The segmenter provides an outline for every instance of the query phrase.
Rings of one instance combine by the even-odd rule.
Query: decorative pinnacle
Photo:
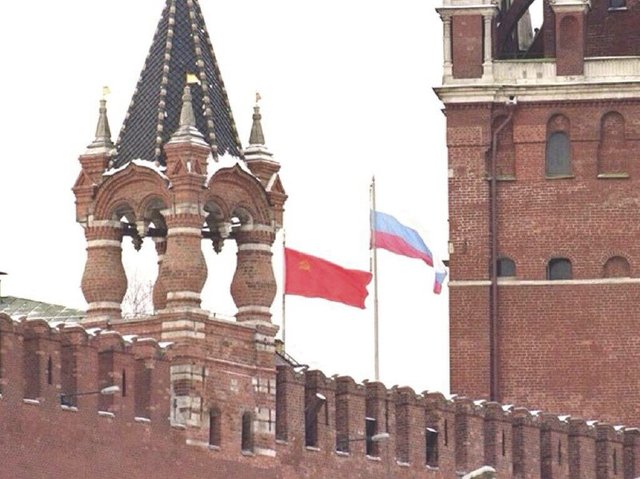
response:
[[[104,149],[104,151],[111,151],[113,148],[113,144],[111,138],[111,133],[108,120],[106,104],[106,89],[109,87],[104,87],[103,92],[103,98],[100,100],[99,117],[96,129],[95,138],[93,142],[88,146],[88,150],[92,153],[101,152],[96,150]]]
[[[249,141],[249,145],[265,145],[265,141],[263,132],[261,124],[261,115],[260,111],[259,102],[261,99],[260,93],[256,92],[256,103],[254,107],[253,120]]]
[[[188,84],[185,86],[182,98],[182,107],[180,119],[180,130],[183,127],[187,126],[195,127],[196,123],[193,108],[191,90]]]
[[[193,108],[191,90],[189,84],[187,83],[184,88],[182,99],[182,106],[179,127],[172,136],[170,141],[185,141],[196,140],[204,142],[204,138],[202,134],[196,127],[196,120]]]

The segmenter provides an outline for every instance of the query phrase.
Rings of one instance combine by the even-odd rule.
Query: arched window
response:
[[[624,257],[620,256],[615,256],[608,259],[603,268],[603,277],[605,278],[626,277],[630,277],[630,266],[628,262]]]
[[[249,412],[245,412],[242,417],[242,424],[241,447],[242,452],[253,452],[253,415]]]
[[[209,412],[209,445],[214,446],[220,446],[221,442],[221,418],[220,411],[216,408],[211,408]],[[244,432],[244,419],[243,421],[243,434]]]
[[[604,115],[601,120],[600,131],[600,139],[598,147],[598,174],[604,176],[613,174],[618,176],[628,172],[628,165],[625,135],[625,121],[623,116],[617,112],[613,111]]]
[[[553,132],[548,137],[546,149],[546,177],[561,176],[566,176],[571,175],[570,141],[568,135],[564,132]]]
[[[498,277],[516,277],[516,267],[515,262],[511,259],[507,257],[498,258],[497,265],[497,273]]]
[[[572,266],[570,260],[563,258],[556,258],[549,260],[547,267],[547,280],[563,280],[572,279]]]
[[[570,123],[567,117],[561,114],[557,114],[550,119],[547,125],[547,138],[545,158],[545,173],[547,177],[568,176],[572,175],[571,160],[570,129]]]

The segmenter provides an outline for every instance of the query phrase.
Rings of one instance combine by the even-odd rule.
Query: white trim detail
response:
[[[200,300],[201,298],[200,293],[189,291],[178,291],[176,292],[171,292],[167,293],[167,300],[179,300],[183,299],[194,300]]]
[[[122,247],[121,241],[115,240],[99,239],[91,240],[87,241],[87,248],[101,248],[110,247],[117,248],[121,249]]]
[[[245,231],[255,231],[270,232],[274,232],[274,228],[271,225],[255,224],[248,223],[246,224],[241,225],[240,230]]]
[[[194,236],[201,237],[201,231],[199,228],[191,227],[174,227],[168,229],[167,236],[168,237],[184,235],[187,236]]]
[[[110,227],[119,229],[121,226],[121,222],[118,220],[93,220],[93,216],[89,216],[88,221],[88,226],[91,227]]]
[[[244,243],[238,245],[238,250],[241,251],[262,251],[271,253],[271,246],[266,244],[254,243]]]
[[[254,450],[255,454],[263,456],[271,457],[275,457],[276,455],[276,451],[272,449],[261,448],[255,447]]]

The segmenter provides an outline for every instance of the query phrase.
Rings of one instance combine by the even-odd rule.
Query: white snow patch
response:
[[[156,172],[160,176],[164,179],[168,181],[168,177],[165,175],[166,167],[155,163],[156,162],[140,159],[135,159],[130,162],[123,165],[117,168],[111,168],[105,171],[102,176],[107,177],[112,176],[126,169],[132,164],[150,169]]]
[[[494,468],[490,466],[484,466],[471,472],[463,476],[462,479],[471,479],[479,477],[484,474],[487,473],[494,473],[496,472]]]
[[[164,349],[168,348],[174,344],[174,342],[159,342],[159,346],[163,349]]]
[[[624,425],[615,425],[614,428],[615,431],[618,432],[626,430]]]
[[[596,420],[590,420],[586,421],[586,424],[590,427],[596,426],[595,425],[599,422]]]
[[[132,343],[137,337],[138,339],[138,335],[132,334],[130,335],[124,335],[123,338],[127,343]]]
[[[505,404],[507,405],[502,405],[502,407],[503,411],[508,412],[513,408],[513,405],[511,404]]]
[[[539,416],[541,412],[540,410],[532,410],[534,411],[529,411],[530,414],[535,417]]]
[[[568,420],[571,416],[569,415],[559,415],[558,418],[561,422],[567,422]]]
[[[254,176],[252,172],[249,169],[244,160],[228,153],[223,154],[225,155],[218,156],[217,160],[210,156],[208,162],[208,167],[207,184],[213,175],[222,169],[231,168],[237,165],[244,171],[249,175]]]
[[[102,417],[108,417],[115,418],[115,414],[111,412],[107,411],[98,411],[98,415]]]
[[[487,401],[483,399],[479,399],[481,400],[475,400],[474,403],[476,406],[481,406]]]

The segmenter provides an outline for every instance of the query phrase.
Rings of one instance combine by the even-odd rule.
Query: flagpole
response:
[[[377,251],[375,241],[375,217],[376,205],[375,182],[375,175],[372,176],[370,191],[370,224],[371,258],[371,272],[373,277],[374,289],[374,296],[373,294],[374,305],[373,309],[374,313],[374,377],[375,381],[379,381],[379,334],[378,311],[378,286],[377,263]]]
[[[283,225],[282,232],[282,273],[282,279],[283,277],[282,286],[282,338],[283,346],[286,352],[286,291],[286,250],[286,231]]]

